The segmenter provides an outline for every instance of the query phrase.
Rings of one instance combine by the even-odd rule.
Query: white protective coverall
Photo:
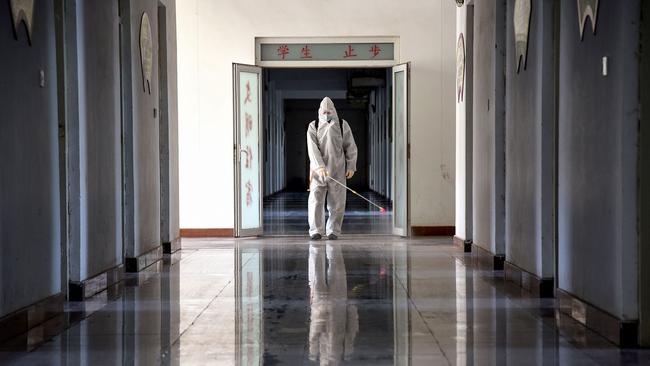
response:
[[[351,129],[346,120],[342,121],[343,132],[341,130],[339,119],[334,104],[330,98],[326,97],[321,102],[318,115],[319,119],[318,132],[314,121],[310,123],[307,133],[307,143],[311,174],[310,193],[308,202],[309,232],[310,236],[315,234],[326,235],[332,234],[340,236],[346,202],[346,190],[335,182],[317,173],[320,169],[325,168],[329,176],[346,185],[346,171],[355,172],[358,152]],[[324,207],[326,197],[329,214],[326,229],[324,219]],[[329,111],[332,118],[328,123],[325,111]]]
[[[352,357],[354,342],[359,331],[359,321],[357,305],[348,302],[346,269],[340,245],[311,244],[309,251],[309,263],[310,307],[311,305],[309,340],[309,358],[313,361],[320,360],[320,366],[331,366],[338,365]]]

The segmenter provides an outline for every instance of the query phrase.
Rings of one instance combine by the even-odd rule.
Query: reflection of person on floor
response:
[[[348,304],[346,270],[340,245],[333,245],[311,244],[309,255],[309,281],[311,293],[310,297],[311,311],[309,343],[309,359],[315,361],[320,357],[320,365],[339,365],[343,359],[349,359],[353,350],[353,344],[359,329],[357,307],[353,304]]]

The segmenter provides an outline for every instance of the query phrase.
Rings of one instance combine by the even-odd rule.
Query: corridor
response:
[[[518,288],[503,282],[503,272],[484,271],[475,266],[471,255],[458,250],[449,239],[401,239],[390,237],[365,237],[334,242],[311,242],[296,238],[240,240],[184,239],[182,250],[143,272],[128,275],[123,283],[81,303],[69,302],[62,320],[33,330],[27,335],[2,346],[0,363],[11,365],[151,365],[155,364],[230,365],[312,365],[360,364],[365,365],[539,365],[561,364],[582,365],[647,365],[650,361],[650,351],[620,349],[559,312],[556,300],[535,298]]]
[[[562,365],[650,365],[650,119],[650,44],[650,1],[415,0],[237,1],[194,0],[10,0],[0,10],[0,365]],[[333,224],[324,228],[319,210],[326,195],[335,199]],[[312,187],[312,228],[308,233],[308,187]]]

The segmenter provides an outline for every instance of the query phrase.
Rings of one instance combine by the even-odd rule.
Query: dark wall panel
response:
[[[120,84],[119,43],[119,20],[117,0],[88,0],[77,2],[78,20],[79,102],[80,109],[81,179],[85,225],[85,234],[82,238],[83,255],[80,259],[82,263],[82,280],[122,263],[121,154]]]
[[[59,292],[61,287],[60,257],[61,253],[60,227],[59,163],[57,104],[56,54],[53,1],[36,1],[35,6],[33,27],[32,46],[28,44],[25,26],[20,24],[17,41],[14,36],[8,2],[3,2],[0,8],[0,140],[0,316]],[[39,74],[42,70],[44,78],[42,87]]]
[[[596,35],[592,34],[590,21],[586,24],[584,40],[580,40],[576,2],[561,1],[560,67],[559,74],[558,225],[559,287],[619,317],[636,318],[637,269],[636,264],[636,135],[638,119],[638,70],[636,54],[638,45],[639,1],[611,2],[601,0]],[[607,77],[602,74],[602,59],[605,55],[609,60]]]
[[[134,255],[139,255],[160,245],[160,178],[158,113],[154,114],[159,109],[158,64],[158,43],[157,10],[158,2],[153,0],[131,1],[132,43],[133,109],[133,128],[134,144],[133,148],[134,170],[134,190],[135,210],[134,214],[135,230],[135,250]],[[143,73],[140,60],[140,50],[139,43],[141,18],[145,11],[148,15],[151,23],[153,52],[153,67],[151,79],[151,93],[143,86]]]
[[[513,24],[515,0],[508,0],[507,32],[506,93],[506,259],[524,269],[541,277],[543,276],[541,265],[542,261],[542,174],[552,174],[552,172],[542,172],[542,124],[553,124],[553,119],[544,121],[543,108],[553,108],[551,101],[543,99],[543,83],[546,78],[553,78],[552,69],[544,70],[544,62],[553,64],[553,48],[544,49],[544,38],[553,36],[553,11],[547,12],[551,19],[544,19],[544,7],[550,7],[553,1],[540,1],[532,2],[527,60],[521,59],[520,69],[517,73],[518,59],[515,46],[515,33]],[[550,76],[544,73],[550,71]]]

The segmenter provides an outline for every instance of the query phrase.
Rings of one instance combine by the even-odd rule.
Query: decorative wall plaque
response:
[[[140,35],[140,44],[141,64],[143,76],[143,83],[144,91],[151,94],[151,82],[153,66],[153,46],[151,24],[146,11],[142,16],[141,20]]]
[[[466,66],[464,34],[460,33],[458,38],[456,54],[457,60],[457,102],[463,101],[464,95],[465,71]]]
[[[595,34],[596,30],[599,0],[577,0],[578,11],[580,32],[580,38],[582,41],[584,34],[584,30],[588,17],[591,21],[592,33]]]
[[[27,31],[28,42],[31,46],[32,42],[33,16],[34,6],[34,0],[10,0],[10,5],[11,9],[14,33],[16,39],[18,40],[18,30],[21,23],[24,23]]]
[[[531,13],[532,9],[531,0],[516,0],[514,7],[514,15],[513,19],[515,36],[515,45],[517,69],[517,73],[519,73],[523,63],[523,68],[526,70],[528,45],[530,26]]]

